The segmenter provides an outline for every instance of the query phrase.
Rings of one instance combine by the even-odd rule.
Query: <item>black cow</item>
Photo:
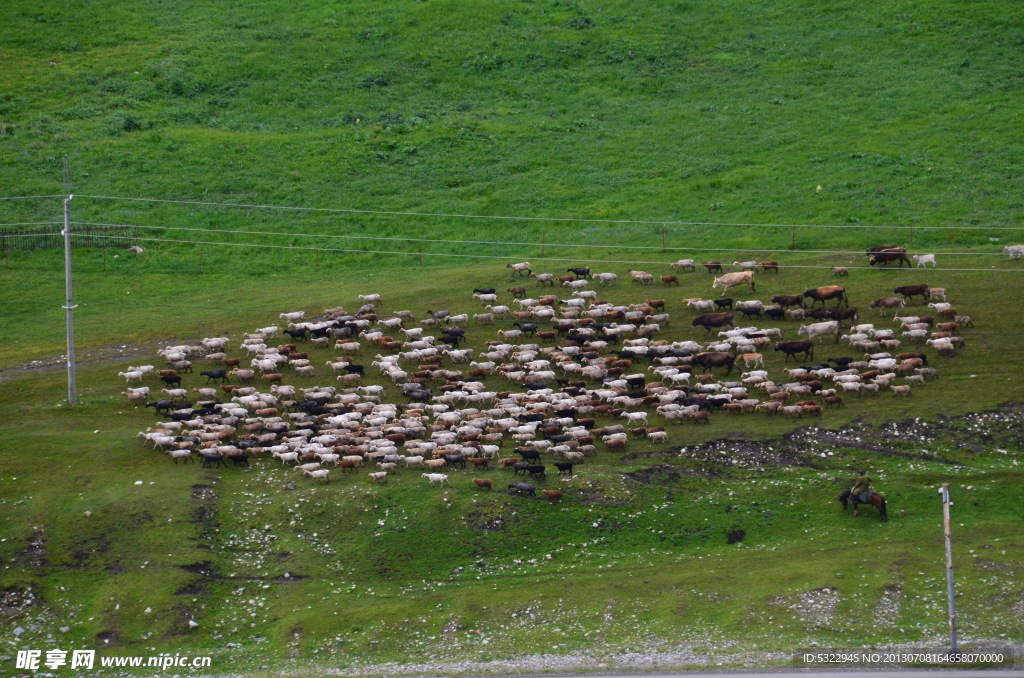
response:
[[[545,470],[545,465],[530,465],[527,470],[531,478],[540,479],[546,479]]]
[[[806,360],[807,359],[813,358],[813,340],[799,340],[795,341],[781,342],[775,346],[774,351],[785,353],[786,357],[784,362],[798,353],[803,353]]]
[[[572,475],[573,471],[574,463],[572,462],[555,462],[555,465],[558,470],[558,475],[567,474]]]

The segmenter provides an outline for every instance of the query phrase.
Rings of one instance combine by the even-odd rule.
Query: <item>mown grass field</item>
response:
[[[473,4],[434,1],[344,4],[241,2],[227,10],[184,3],[90,3],[68,13],[54,3],[4,2],[1,19],[0,170],[4,197],[61,193],[61,156],[68,155],[75,222],[137,225],[144,255],[96,247],[75,250],[80,405],[69,409],[59,361],[64,349],[62,253],[12,251],[1,273],[0,384],[3,634],[15,647],[74,646],[121,654],[176,652],[214,655],[214,671],[491,659],[584,652],[592,656],[683,648],[736,663],[783,662],[764,653],[802,648],[941,642],[946,625],[938,484],[952,483],[961,630],[967,640],[1021,641],[1021,578],[1019,326],[1020,262],[994,255],[1017,238],[1021,214],[1020,10],[1004,3],[860,5],[632,3],[543,0]],[[561,505],[469,490],[470,472],[453,474],[452,489],[426,488],[414,472],[377,487],[360,475],[316,487],[265,458],[247,470],[175,465],[134,438],[156,418],[121,403],[119,369],[154,359],[157,346],[226,333],[233,337],[276,321],[279,312],[357,305],[356,293],[381,292],[386,308],[474,310],[472,287],[510,285],[504,263],[526,259],[548,272],[591,261],[596,271],[641,268],[662,276],[675,258],[781,260],[781,274],[758,276],[757,299],[833,282],[831,265],[864,266],[863,248],[886,241],[940,254],[938,271],[850,270],[850,301],[863,309],[897,285],[918,282],[948,287],[951,301],[977,323],[956,360],[931,356],[941,376],[906,399],[853,397],[819,421],[716,415],[708,427],[674,427],[668,448],[636,441],[625,454],[600,453],[571,479],[547,481],[569,495]],[[673,316],[668,339],[698,338],[679,299],[711,296],[710,275],[683,273],[680,289],[637,289],[625,282],[603,293],[617,304],[665,296]],[[115,200],[84,196],[152,197],[194,201],[456,214],[609,220],[560,222],[253,209]],[[891,522],[843,514],[834,498],[865,465],[890,501]],[[0,201],[3,223],[60,220],[60,200]],[[471,328],[470,344],[478,349],[495,329]]]

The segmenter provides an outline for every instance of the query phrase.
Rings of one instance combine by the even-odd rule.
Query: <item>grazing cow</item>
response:
[[[848,307],[849,305],[844,286],[833,285],[809,289],[804,291],[803,296],[812,299],[811,306],[813,307],[819,300],[824,307],[826,301],[833,299],[837,299],[837,307],[845,302]]]
[[[926,284],[917,284],[898,287],[894,289],[894,293],[901,295],[908,301],[912,300],[916,296],[920,296],[922,299],[922,304],[928,301],[929,286]]]
[[[722,297],[729,289],[742,285],[748,285],[748,292],[755,291],[755,284],[753,278],[754,274],[753,271],[740,271],[726,274],[713,280],[713,288],[723,287]]]
[[[798,353],[804,353],[804,359],[809,359],[813,358],[813,341],[809,339],[795,341],[781,342],[774,347],[774,351],[779,352],[783,352],[786,356],[784,362],[788,361],[789,357],[794,356]]]
[[[762,269],[763,272],[766,273],[770,271],[778,273],[779,269],[779,263],[776,261],[768,261],[766,262],[761,262],[758,264]]]
[[[709,338],[713,329],[719,328],[724,326],[735,327],[733,320],[735,314],[730,312],[722,312],[702,315],[695,318],[690,326],[695,327],[699,326],[707,329]]]
[[[797,330],[798,335],[807,335],[808,339],[812,340],[816,337],[820,337],[828,335],[835,335],[835,343],[839,342],[840,326],[839,321],[835,320],[825,322],[815,323],[808,325],[801,325]]]
[[[878,308],[880,315],[884,315],[884,310],[891,309],[905,308],[906,304],[905,298],[891,297],[874,300],[868,307],[873,309]]]
[[[716,367],[727,367],[726,376],[730,374],[735,365],[736,355],[731,352],[703,352],[697,354],[692,357],[692,364],[703,367],[706,374]]]
[[[805,308],[804,303],[804,295],[800,294],[794,295],[776,295],[771,298],[771,303],[776,304],[783,308],[787,308],[792,306],[796,306],[801,308]]]
[[[869,265],[874,266],[880,264],[887,267],[888,263],[895,261],[899,261],[899,267],[902,267],[905,261],[909,269],[913,266],[905,251],[885,251],[876,253],[871,256],[869,260]]]

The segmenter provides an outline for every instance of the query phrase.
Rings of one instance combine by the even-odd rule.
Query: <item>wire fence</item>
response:
[[[0,228],[0,246],[7,252],[13,251],[26,252],[43,249],[64,248],[63,225],[32,224],[30,229]],[[90,247],[115,247],[126,248],[135,244],[138,238],[137,228],[129,225],[94,225],[72,224],[71,244],[73,248]]]

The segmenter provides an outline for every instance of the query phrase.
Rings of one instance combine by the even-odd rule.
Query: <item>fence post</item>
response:
[[[319,248],[316,248],[315,253],[316,253],[315,266],[315,272],[319,272]]]

